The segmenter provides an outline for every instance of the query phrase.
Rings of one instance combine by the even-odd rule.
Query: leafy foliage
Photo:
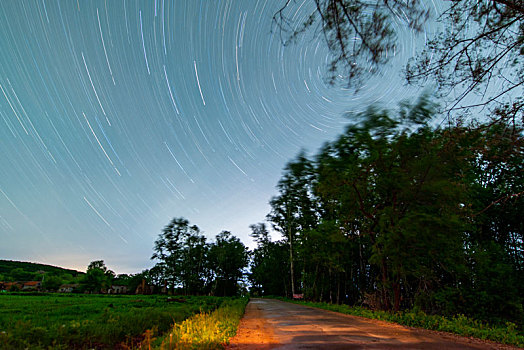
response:
[[[154,253],[152,258],[160,261],[149,272],[152,283],[169,285],[172,291],[179,287],[182,293],[188,295],[199,295],[207,293],[211,293],[215,295],[232,296],[240,293],[239,281],[243,278],[243,269],[248,265],[248,256],[247,249],[239,239],[224,231],[217,235],[215,243],[206,243],[206,237],[200,233],[200,229],[195,225],[190,225],[188,220],[181,218],[174,218],[164,229],[155,242]]]
[[[229,296],[236,295],[239,291],[238,284],[243,276],[243,268],[248,265],[248,253],[246,248],[242,242],[236,237],[232,236],[229,231],[224,231],[216,236],[216,242],[210,245],[207,261],[210,270],[214,279],[212,291],[216,296]]]
[[[78,271],[49,265],[28,262],[24,262],[7,260],[0,260],[0,274],[7,276],[15,269],[21,269],[29,273],[36,273],[40,271],[55,275],[70,274],[74,276],[84,273]]]
[[[325,145],[313,162],[301,154],[286,167],[283,178],[278,184],[279,194],[270,201],[272,209],[268,217],[282,237],[282,241],[270,242],[259,226],[254,234],[258,241],[252,266],[254,286],[263,294],[288,295],[301,293],[310,300],[368,306],[372,308],[397,311],[415,308],[431,314],[437,313],[449,316],[463,314],[495,323],[511,321],[521,325],[523,313],[523,276],[524,244],[521,214],[524,210],[523,193],[524,140],[522,124],[511,120],[465,126],[460,124],[439,130],[430,125],[436,109],[427,98],[423,97],[413,104],[403,103],[396,116],[386,110],[371,108],[353,118],[357,123],[349,126],[344,134],[334,141]],[[278,258],[281,266],[290,266],[290,284],[284,284],[269,277]],[[273,247],[288,247],[287,258]]]
[[[260,223],[256,225],[251,225],[252,235],[256,240],[258,245],[251,253],[251,272],[249,275],[251,286],[250,292],[253,294],[266,296],[271,295],[289,295],[290,287],[290,275],[286,272],[290,271],[289,262],[289,252],[288,245],[283,242],[273,242],[270,240],[269,233],[264,223]]]
[[[111,285],[115,277],[115,273],[107,268],[103,260],[100,260],[91,262],[88,266],[86,273],[81,280],[82,289],[89,292],[94,293],[102,293],[106,291]]]

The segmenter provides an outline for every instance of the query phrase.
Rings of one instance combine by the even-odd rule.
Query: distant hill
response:
[[[11,272],[16,269],[21,269],[27,273],[35,273],[39,271],[43,271],[50,275],[55,275],[57,276],[65,274],[70,274],[74,277],[85,273],[79,271],[43,264],[27,262],[16,261],[6,260],[0,260],[0,275],[11,275]]]

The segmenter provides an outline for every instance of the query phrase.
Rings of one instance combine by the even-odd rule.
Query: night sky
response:
[[[344,76],[333,87],[326,83],[329,54],[321,39],[306,34],[293,45],[283,46],[277,33],[271,34],[273,13],[283,4],[281,0],[187,1],[150,0],[146,1],[2,0],[0,4],[0,259],[31,261],[85,270],[90,261],[103,259],[108,267],[118,273],[135,273],[152,266],[150,259],[154,240],[171,218],[181,216],[200,227],[210,240],[222,230],[229,230],[252,248],[248,225],[264,221],[284,165],[302,149],[314,154],[320,146],[342,132],[348,120],[343,113],[360,111],[373,102],[391,108],[401,99],[416,97],[420,90],[405,87],[400,69],[425,39],[425,35],[414,37],[400,18],[396,24],[400,40],[390,64],[375,78],[369,80],[358,95],[344,88]],[[311,1],[294,3],[296,24],[300,24],[312,11]]]

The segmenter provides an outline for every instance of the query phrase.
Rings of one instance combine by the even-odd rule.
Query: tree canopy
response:
[[[116,276],[115,273],[107,268],[103,260],[96,260],[98,261],[93,261],[88,265],[86,273],[83,277],[80,282],[83,290],[93,293],[105,293],[109,287],[110,288],[113,281]]]
[[[245,275],[243,269],[248,265],[248,256],[247,249],[239,239],[224,231],[217,235],[214,243],[209,243],[196,224],[192,226],[186,218],[174,218],[163,230],[155,242],[154,253],[151,258],[159,262],[148,272],[157,284],[162,284],[169,287],[171,291],[179,291],[185,294],[201,295],[210,293],[216,295],[229,296],[239,294],[241,290],[240,283]]]

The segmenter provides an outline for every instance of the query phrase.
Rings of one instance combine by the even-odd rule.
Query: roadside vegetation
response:
[[[0,294],[0,349],[93,349],[136,348],[145,343],[151,343],[152,339],[162,335],[172,329],[174,323],[178,324],[186,320],[206,318],[202,316],[194,318],[196,314],[213,315],[213,322],[217,321],[224,333],[220,339],[224,342],[226,336],[236,331],[234,320],[231,315],[237,315],[233,311],[237,305],[245,304],[245,299],[237,299],[201,296],[171,297],[156,295],[147,296],[143,295],[134,296],[128,295],[111,296],[105,295],[37,294],[19,293]],[[198,322],[192,321],[194,325],[198,327]],[[238,305],[238,310],[244,311]]]
[[[524,209],[524,127],[522,121],[495,114],[490,121],[436,127],[439,118],[434,103],[426,96],[413,103],[404,103],[396,110],[371,108],[353,117],[357,122],[348,126],[345,132],[332,142],[328,143],[311,158],[302,153],[286,165],[277,187],[279,192],[270,202],[271,208],[268,219],[281,236],[281,240],[272,240],[264,224],[252,227],[258,247],[253,251],[250,277],[253,295],[302,296],[305,300],[348,305],[393,312],[419,310],[429,315],[441,315],[450,319],[462,315],[495,325],[515,324],[516,329],[522,329],[524,317],[524,246],[522,213]]]
[[[438,315],[429,315],[419,310],[412,310],[400,312],[392,312],[376,310],[371,310],[363,307],[304,301],[292,300],[284,298],[276,298],[285,301],[337,312],[350,315],[363,317],[391,322],[403,325],[431,330],[447,332],[467,337],[473,337],[521,347],[524,347],[524,333],[518,330],[516,324],[507,321],[505,325],[493,325],[461,315],[457,315],[452,317],[446,317]]]
[[[205,312],[197,314],[179,323],[175,323],[170,333],[163,338],[160,347],[161,350],[184,349],[221,349],[229,342],[229,338],[233,337],[236,333],[239,322],[243,315],[247,303],[249,299],[245,296],[244,298],[230,299],[223,302],[220,307],[211,312]]]
[[[332,55],[328,66],[328,81],[338,87],[345,81],[346,87],[356,92],[367,85],[370,77],[380,77],[395,55],[388,54],[402,43],[397,29],[407,26],[415,33],[428,33],[425,25],[438,21],[439,27],[405,64],[403,72],[407,84],[431,89],[433,93],[414,102],[415,95],[395,107],[371,106],[362,113],[348,113],[348,125],[344,133],[325,145],[312,156],[302,152],[287,164],[277,186],[278,194],[271,199],[268,221],[282,236],[273,241],[263,223],[253,226],[253,236],[259,244],[252,254],[252,294],[285,296],[300,295],[306,300],[365,307],[385,315],[408,315],[410,319],[439,320],[438,327],[457,328],[460,334],[469,334],[470,319],[482,320],[481,329],[488,323],[514,334],[521,335],[524,324],[524,227],[522,217],[524,210],[524,77],[523,70],[524,6],[517,0],[480,2],[463,0],[454,1],[438,10],[427,7],[427,1],[395,1],[313,0],[315,11],[305,20],[295,14],[304,4],[287,0],[272,18],[284,44],[299,44],[299,38],[320,32]],[[508,341],[503,334],[491,338]],[[461,320],[449,326],[444,320]],[[401,17],[404,25],[396,25]]]

